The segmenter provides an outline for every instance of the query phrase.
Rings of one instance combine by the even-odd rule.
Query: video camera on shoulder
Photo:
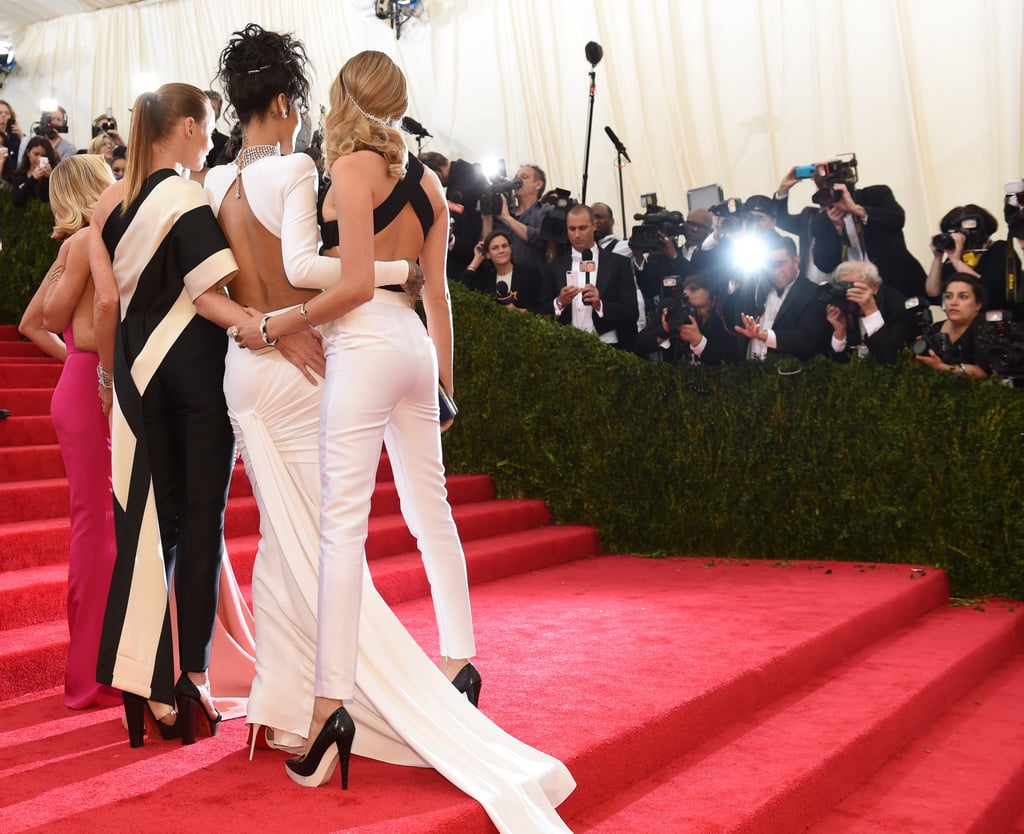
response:
[[[486,178],[487,182],[485,190],[479,197],[479,211],[481,215],[490,216],[500,215],[502,210],[502,195],[504,195],[510,212],[514,212],[516,205],[514,192],[522,187],[522,179],[507,179],[505,163],[503,159],[498,161],[498,171]]]
[[[634,219],[641,221],[641,225],[632,228],[628,244],[633,251],[652,252],[662,251],[663,246],[661,235],[673,239],[683,235],[685,218],[681,212],[668,210],[658,204],[656,192],[640,195],[646,212],[634,214]]]
[[[929,301],[924,297],[911,297],[906,300],[904,304],[906,310],[913,315],[919,331],[919,337],[911,343],[911,349],[915,355],[926,356],[930,350],[944,362],[948,362],[950,343],[948,336],[933,327],[934,322]]]
[[[553,206],[552,210],[544,216],[539,234],[541,240],[558,244],[568,244],[567,227],[567,215],[570,209],[577,205],[578,201],[571,197],[571,193],[568,189],[556,188],[547,193],[542,200],[543,204]]]
[[[839,185],[844,185],[847,190],[852,190],[858,181],[857,161],[855,153],[841,155],[830,161],[814,166],[798,166],[802,169],[814,168],[813,178],[818,186],[818,190],[812,197],[812,202],[826,209],[839,201],[841,192],[835,188]]]

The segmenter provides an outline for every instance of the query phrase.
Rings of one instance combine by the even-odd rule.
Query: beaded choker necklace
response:
[[[234,182],[236,199],[240,199],[240,177],[242,169],[264,158],[281,155],[279,145],[253,145],[244,147],[240,150],[235,159],[236,171]]]

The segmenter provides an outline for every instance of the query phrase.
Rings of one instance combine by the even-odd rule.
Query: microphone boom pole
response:
[[[581,203],[586,204],[586,199],[588,178],[590,146],[596,84],[595,79],[596,73],[595,68],[603,56],[603,51],[600,45],[592,41],[586,44],[585,50],[586,58],[591,63],[590,77],[588,114],[581,195]]]

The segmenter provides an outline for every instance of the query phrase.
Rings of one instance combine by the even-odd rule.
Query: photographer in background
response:
[[[94,138],[103,132],[108,135],[114,143],[116,147],[126,147],[126,143],[118,131],[118,127],[116,119],[112,116],[112,111],[109,107],[107,111],[94,119],[92,125],[92,137]]]
[[[1020,309],[1016,299],[1007,299],[1007,271],[1011,268],[1015,277],[1020,275],[1020,261],[1012,247],[1008,249],[1006,241],[991,241],[998,227],[997,218],[975,203],[952,208],[940,221],[940,234],[934,236],[931,241],[933,260],[928,273],[925,290],[929,298],[938,300],[943,284],[959,274],[979,280],[984,288],[989,308],[1009,310],[1015,313]]]
[[[735,331],[748,340],[746,358],[765,358],[769,353],[791,355],[804,360],[828,352],[830,326],[826,318],[826,305],[818,296],[818,288],[813,282],[799,274],[800,261],[794,240],[773,231],[763,234],[763,247],[766,257],[761,272],[741,284],[730,299],[737,309],[740,324],[734,326]]]
[[[486,178],[477,166],[465,160],[450,160],[439,152],[427,151],[419,155],[420,161],[437,175],[446,190],[451,226],[451,237],[446,268],[449,279],[457,279],[474,259],[476,247],[483,237],[482,217],[476,207],[480,196],[488,187]]]
[[[64,137],[68,132],[67,112],[63,107],[58,106],[55,110],[43,113],[38,127],[34,129],[37,137],[43,137],[49,142],[58,161],[78,153],[76,146]],[[19,152],[19,166],[27,150],[28,143],[22,142]]]
[[[502,230],[495,230],[475,247],[473,259],[457,279],[470,288],[492,296],[498,304],[523,312],[536,309],[539,305],[542,279],[540,274],[530,267],[515,265],[512,251],[512,243],[510,233]]]
[[[988,352],[979,342],[979,336],[986,323],[981,315],[985,307],[985,290],[976,278],[966,275],[956,275],[944,284],[942,299],[947,318],[940,323],[934,323],[914,346],[917,360],[933,369],[973,378],[983,378],[989,375],[991,368]],[[981,338],[982,342],[992,341]]]
[[[664,279],[657,310],[652,322],[638,335],[634,347],[634,352],[642,356],[652,356],[659,361],[672,363],[687,362],[714,365],[725,362],[736,363],[743,358],[743,343],[728,325],[720,303],[723,287],[702,273],[692,273],[683,280],[677,276],[668,276]]]
[[[24,143],[25,153],[14,175],[12,199],[12,204],[17,207],[24,207],[30,200],[36,199],[49,204],[49,178],[52,171],[59,161],[49,140],[41,136],[35,136]]]
[[[19,150],[24,140],[24,134],[17,122],[16,115],[8,101],[0,100],[0,179],[9,184],[13,183],[14,172],[20,159]]]
[[[217,124],[221,116],[223,104],[223,99],[219,92],[212,90],[204,90],[205,94],[209,100],[214,112],[214,126],[211,136],[212,146],[207,156],[205,166],[209,168],[227,161],[220,158],[229,140],[229,136],[219,131]]]
[[[681,212],[667,210],[657,202],[657,194],[652,193],[641,196],[646,213],[633,215],[641,224],[632,228],[628,244],[633,256],[632,263],[637,285],[649,316],[655,314],[664,278],[671,276],[684,278],[693,272],[694,268],[677,246],[678,237],[687,235],[687,227]]]
[[[544,218],[553,208],[539,201],[546,188],[546,173],[536,164],[527,164],[519,167],[514,179],[520,183],[513,193],[516,200],[516,215],[510,211],[505,193],[500,193],[501,210],[494,215],[484,214],[482,228],[485,236],[497,228],[504,228],[512,233],[513,257],[517,264],[531,267],[542,274],[547,267],[547,242],[540,236]]]
[[[906,309],[904,297],[897,291],[884,285],[874,264],[868,261],[848,261],[840,264],[834,275],[833,283],[820,285],[819,294],[828,298],[827,319],[833,330],[831,341],[832,357],[840,361],[848,361],[851,353],[863,357],[869,354],[881,363],[893,363],[901,350],[907,347],[916,335],[913,316]]]

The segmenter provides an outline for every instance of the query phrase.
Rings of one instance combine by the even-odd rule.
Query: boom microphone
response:
[[[622,154],[626,161],[631,163],[631,160],[627,152],[625,147],[610,127],[611,126],[605,126],[605,131],[615,147],[618,153]]]
[[[423,127],[423,125],[411,117],[405,115],[401,122],[401,128],[408,133],[415,137],[424,138],[433,138],[431,134]]]

